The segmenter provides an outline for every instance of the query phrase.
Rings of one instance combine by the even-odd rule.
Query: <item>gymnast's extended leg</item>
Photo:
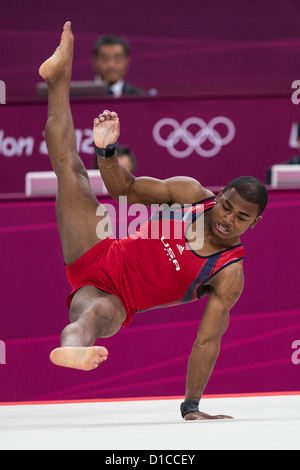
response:
[[[64,26],[60,45],[52,56],[40,66],[39,74],[46,80],[48,87],[48,116],[45,131],[45,137],[52,166],[57,176],[58,184],[58,189],[56,201],[56,213],[64,260],[67,265],[74,262],[83,254],[101,241],[96,234],[96,227],[100,220],[96,213],[99,203],[94,194],[90,185],[87,172],[78,154],[77,150],[74,127],[69,102],[69,87],[71,78],[73,51],[73,36],[69,21]],[[55,364],[68,367],[85,370],[90,370],[96,367],[108,357],[106,348],[93,345],[97,338],[110,336],[119,330],[126,316],[126,312],[120,301],[116,297],[101,291],[93,286],[85,286],[76,293],[71,304],[70,314],[71,324],[64,329],[61,336],[61,347],[52,351],[50,358]],[[111,236],[109,230],[106,235]]]

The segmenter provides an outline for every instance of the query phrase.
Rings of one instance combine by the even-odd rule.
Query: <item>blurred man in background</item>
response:
[[[130,63],[130,50],[129,45],[126,39],[117,36],[107,35],[99,38],[95,43],[93,49],[93,66],[97,74],[95,81],[106,82],[109,86],[107,94],[118,98],[125,95],[148,95],[147,91],[138,88],[126,82],[125,79]]]

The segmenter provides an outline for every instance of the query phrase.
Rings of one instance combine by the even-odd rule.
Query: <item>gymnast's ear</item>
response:
[[[221,188],[219,191],[219,192],[216,197],[216,200],[219,200],[221,196],[222,196],[224,192],[224,188]]]
[[[254,228],[258,222],[262,219],[262,216],[257,216],[252,223],[251,223],[249,228]]]

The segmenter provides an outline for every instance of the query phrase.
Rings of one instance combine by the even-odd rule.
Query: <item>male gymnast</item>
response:
[[[165,180],[143,177],[136,178],[119,164],[114,149],[120,133],[120,125],[117,113],[106,110],[94,119],[93,135],[99,169],[110,196],[118,201],[120,196],[127,196],[127,203],[178,205],[172,216],[166,209],[161,218],[168,218],[173,228],[182,227],[182,238],[176,240],[174,236],[149,237],[149,220],[142,226],[135,236],[115,241],[108,226],[99,239],[97,225],[108,218],[105,208],[98,202],[91,188],[86,170],[78,154],[69,100],[69,86],[71,78],[74,40],[70,21],[64,25],[60,44],[52,56],[41,65],[39,72],[48,84],[48,113],[45,136],[51,163],[58,180],[56,215],[68,280],[73,288],[67,302],[70,312],[70,324],[62,331],[60,347],[51,351],[50,358],[55,365],[82,370],[93,370],[108,358],[108,352],[105,347],[93,345],[97,339],[112,336],[123,326],[128,326],[134,313],[165,305],[172,305],[192,301],[209,294],[207,303],[188,363],[185,400],[181,405],[181,415],[186,420],[200,420],[230,418],[222,415],[211,416],[199,411],[199,403],[219,355],[222,337],[228,327],[230,310],[240,297],[244,283],[243,266],[244,250],[239,238],[247,229],[255,226],[267,204],[268,195],[265,186],[255,178],[246,176],[233,180],[216,196],[193,178],[177,177]],[[204,244],[188,249],[188,234],[197,223],[197,217],[204,217]],[[164,278],[164,289],[160,282]]]

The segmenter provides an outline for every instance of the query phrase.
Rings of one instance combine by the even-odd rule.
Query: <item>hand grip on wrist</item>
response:
[[[118,146],[118,142],[117,142],[114,144],[107,145],[106,148],[100,148],[96,146],[95,142],[93,142],[95,148],[95,152],[97,156],[104,159],[107,158],[111,157],[115,155],[115,151],[117,144]]]
[[[191,412],[199,412],[199,401],[193,400],[186,400],[181,404],[180,408],[182,417],[184,418],[185,415]]]

